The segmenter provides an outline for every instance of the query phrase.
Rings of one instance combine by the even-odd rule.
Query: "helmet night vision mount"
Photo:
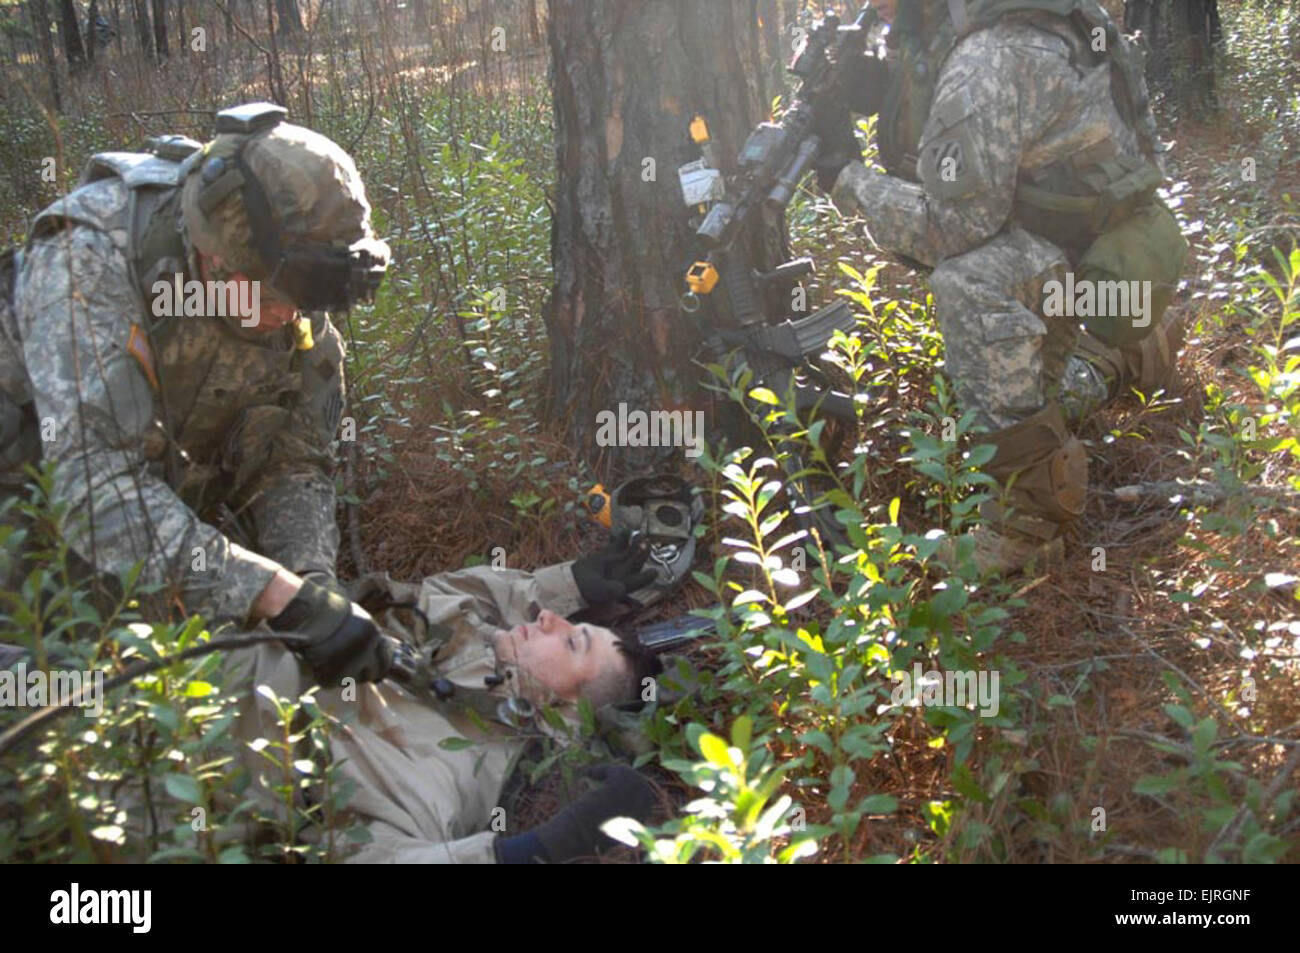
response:
[[[225,109],[216,114],[216,136],[235,135],[246,137],[232,157],[203,154],[198,172],[201,184],[197,204],[205,218],[233,192],[238,189],[251,230],[254,248],[262,265],[265,281],[304,311],[347,311],[357,302],[371,301],[388,267],[382,244],[365,238],[344,249],[321,243],[284,244],[265,189],[243,158],[244,149],[253,138],[278,126],[288,113],[284,107],[262,101]]]

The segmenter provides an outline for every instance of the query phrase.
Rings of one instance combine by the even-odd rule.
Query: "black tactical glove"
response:
[[[599,782],[600,786],[585,794],[544,823],[529,832],[540,844],[545,856],[538,858],[553,863],[561,863],[593,854],[601,847],[607,847],[615,843],[600,831],[601,824],[615,817],[631,817],[643,823],[648,821],[656,801],[654,786],[638,772],[629,766],[618,764],[601,764],[588,769],[587,776]]]
[[[268,625],[275,631],[299,633],[310,638],[310,644],[293,647],[310,668],[318,684],[325,688],[336,687],[344,677],[350,676],[361,682],[376,681],[384,677],[391,664],[390,651],[370,615],[347,597],[332,579],[329,586],[311,579],[305,579],[299,592],[280,614],[268,620]]]
[[[648,545],[641,538],[638,545],[631,545],[631,534],[627,529],[621,528],[612,533],[606,546],[599,552],[581,557],[572,565],[573,576],[584,601],[590,606],[621,602],[631,593],[653,582],[656,577],[655,569],[642,569],[649,551]]]

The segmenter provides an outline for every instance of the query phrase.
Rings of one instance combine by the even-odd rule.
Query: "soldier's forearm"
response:
[[[339,541],[336,517],[336,498],[332,480],[319,471],[312,470],[283,476],[263,486],[249,505],[259,552],[295,572],[319,571],[334,574]]]
[[[865,220],[872,239],[881,247],[931,266],[944,255],[937,246],[930,221],[924,190],[919,186],[866,168],[862,163],[854,162],[845,167],[838,178],[831,197],[839,208],[858,214]]]
[[[879,246],[931,267],[944,258],[965,252],[997,232],[1007,216],[994,201],[971,201],[943,205],[930,197],[922,186],[866,168],[861,162],[848,164],[838,177],[831,198],[840,209],[860,215],[865,221],[872,238]]]
[[[244,619],[279,567],[275,562],[244,549],[198,518],[163,481],[152,477],[127,454],[111,451],[93,451],[63,459],[56,468],[53,497],[55,504],[65,504],[71,514],[66,531],[68,545],[99,572],[123,577],[137,565],[142,565],[138,584],[169,588],[182,599],[186,610],[209,617]]]
[[[276,567],[271,580],[253,603],[250,613],[250,621],[258,621],[272,618],[280,614],[297,594],[303,583],[303,579],[291,572],[256,554],[251,554],[259,560]]]

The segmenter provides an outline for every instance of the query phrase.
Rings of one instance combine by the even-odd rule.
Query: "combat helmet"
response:
[[[269,103],[253,103],[218,112],[215,138],[193,157],[182,191],[182,216],[187,238],[196,250],[222,259],[227,269],[261,281],[305,311],[340,311],[372,298],[388,266],[390,250],[373,232],[363,183],[351,157],[333,141],[308,129],[285,122],[286,109]]]

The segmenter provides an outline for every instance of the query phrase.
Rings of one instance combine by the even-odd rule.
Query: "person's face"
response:
[[[253,301],[257,303],[256,323],[245,325],[255,332],[269,332],[285,326],[297,316],[297,309],[295,305],[280,296],[264,282],[258,283],[256,297],[251,296],[251,290],[243,287],[253,280],[241,272],[228,271],[221,257],[199,254],[200,268],[204,280],[236,281],[240,285],[238,301]]]
[[[511,664],[561,698],[572,701],[580,696],[582,687],[612,667],[624,667],[628,664],[617,648],[617,636],[608,629],[588,624],[574,625],[549,610],[542,610],[536,621],[497,632],[493,639],[493,646],[500,661]]]
[[[895,15],[897,4],[897,0],[872,0],[872,6],[880,16],[882,20],[888,23],[892,23]]]

